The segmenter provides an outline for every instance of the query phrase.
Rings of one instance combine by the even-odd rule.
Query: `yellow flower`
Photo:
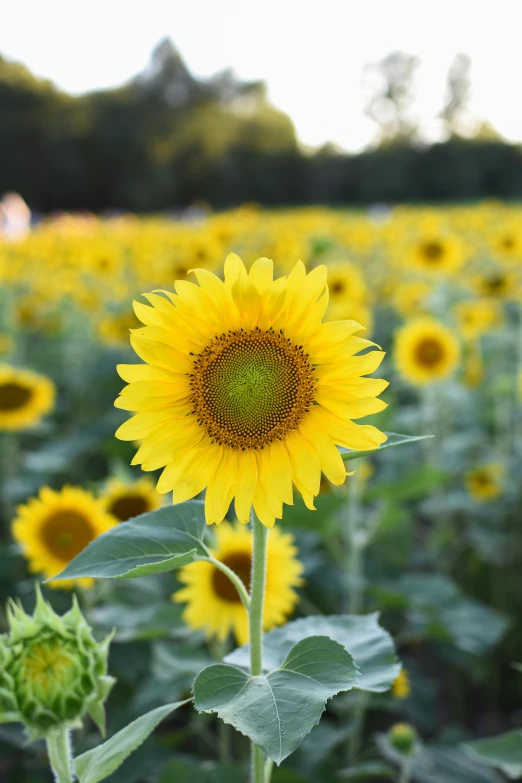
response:
[[[407,699],[411,692],[411,688],[409,678],[407,672],[403,668],[393,683],[392,688],[392,693],[395,698],[400,700]]]
[[[473,287],[482,296],[505,300],[513,298],[517,294],[519,287],[518,278],[512,271],[499,268],[495,268],[476,276],[472,282]]]
[[[55,387],[52,381],[46,377],[27,370],[21,370],[8,365],[0,365],[0,431],[4,430],[16,431],[26,429],[40,422],[41,418],[52,410],[55,398]]]
[[[478,337],[501,323],[502,319],[502,313],[500,303],[493,299],[489,299],[485,298],[472,301],[465,301],[457,304],[455,310],[459,327],[464,338],[469,339],[473,339]]]
[[[410,247],[406,257],[410,265],[418,269],[431,274],[451,273],[459,269],[465,260],[464,250],[460,241],[455,237],[433,235],[427,235],[416,242]]]
[[[248,642],[248,615],[235,588],[224,573],[208,562],[196,562],[180,568],[179,579],[185,586],[174,594],[173,599],[178,602],[187,604],[182,617],[192,629],[203,629],[208,637],[216,637],[223,642],[232,631],[239,645]],[[298,598],[295,588],[303,584],[301,576],[303,567],[298,559],[293,537],[275,528],[268,539],[267,577],[263,624],[266,631],[283,624],[296,605]],[[216,545],[212,555],[232,569],[249,589],[252,551],[252,537],[249,528],[224,522],[216,529]]]
[[[492,249],[494,254],[499,258],[509,261],[518,261],[522,259],[522,234],[517,224],[507,226],[500,232],[495,235],[492,240]]]
[[[336,445],[357,450],[376,449],[387,437],[371,425],[356,425],[353,420],[379,411],[386,407],[377,397],[388,384],[384,381],[363,377],[377,369],[384,355],[380,350],[356,356],[359,351],[373,344],[354,335],[361,327],[353,321],[321,323],[328,303],[327,268],[321,265],[308,274],[300,261],[288,276],[273,281],[273,263],[267,259],[256,260],[248,274],[241,260],[232,253],[226,260],[224,283],[207,270],[195,270],[199,286],[187,281],[176,282],[176,294],[146,294],[152,308],[135,302],[136,313],[146,326],[131,333],[131,343],[146,365],[119,365],[119,373],[127,383],[115,405],[138,414],[118,428],[118,438],[143,441],[133,461],[147,471],[165,468],[156,487],[161,494],[172,491],[175,504],[194,497],[206,487],[205,510],[207,524],[222,522],[233,498],[238,519],[247,524],[252,506],[260,520],[270,528],[283,512],[283,503],[293,504],[293,483],[310,509],[319,490],[321,470],[334,485],[343,484],[347,472]]]
[[[98,326],[98,335],[102,343],[110,346],[117,347],[128,344],[129,335],[132,329],[136,329],[140,324],[133,312],[124,312],[122,313],[114,313],[106,315],[100,322]]]
[[[465,478],[466,488],[473,499],[482,502],[487,502],[496,498],[502,493],[502,479],[504,472],[504,466],[499,463],[491,463],[479,467],[467,474]]]
[[[427,299],[431,290],[431,286],[425,281],[411,280],[403,283],[394,289],[393,298],[395,308],[401,315],[406,316],[418,315],[423,310],[423,306]]]
[[[351,263],[339,262],[328,265],[328,280],[329,294],[328,317],[332,319],[340,319],[351,318],[355,319],[351,311],[354,305],[360,305],[365,303],[367,298],[367,292],[365,283],[359,271]]]
[[[460,358],[460,349],[459,344],[453,332],[441,323],[431,318],[426,317],[411,321],[398,330],[395,340],[394,356],[397,369],[406,380],[417,385],[421,385],[445,379],[450,376],[457,366]]]
[[[162,505],[162,500],[156,491],[152,481],[144,477],[137,481],[131,482],[123,482],[117,479],[110,480],[101,498],[106,511],[121,522],[156,509]]]
[[[17,508],[17,515],[12,524],[12,532],[15,539],[21,546],[24,555],[29,562],[28,566],[31,573],[42,573],[47,579],[55,576],[95,538],[115,525],[114,520],[105,510],[101,501],[96,499],[90,492],[78,487],[64,486],[59,492],[46,487],[41,488],[38,496]],[[82,587],[90,587],[94,581],[89,578],[49,583],[54,587],[72,587],[75,583]]]

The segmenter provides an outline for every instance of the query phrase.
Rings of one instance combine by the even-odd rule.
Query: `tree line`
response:
[[[448,75],[448,98],[440,117],[447,130],[447,141],[434,144],[423,143],[410,116],[415,58],[394,52],[364,74],[371,84],[366,111],[379,128],[374,146],[357,155],[342,154],[329,144],[312,154],[300,148],[290,118],[270,105],[263,82],[241,82],[228,70],[208,80],[196,79],[169,40],[158,45],[146,70],[120,88],[73,97],[31,74],[23,65],[0,58],[0,193],[11,190],[20,193],[34,210],[46,213],[55,210],[128,210],[143,212],[180,208],[202,201],[218,209],[252,201],[271,207],[303,204],[360,205],[379,203],[456,201],[495,197],[515,200],[522,197],[522,155],[519,146],[506,143],[484,122],[473,139],[466,138],[459,130],[465,119],[470,64],[460,55]]]

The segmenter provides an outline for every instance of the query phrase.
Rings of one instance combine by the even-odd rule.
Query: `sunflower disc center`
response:
[[[442,345],[437,339],[431,338],[426,338],[420,342],[417,348],[417,357],[419,362],[426,367],[432,368],[439,364],[444,356],[444,350]]]
[[[213,441],[237,449],[261,449],[275,440],[282,439],[288,431],[296,429],[303,417],[313,404],[315,387],[313,368],[301,346],[294,345],[282,332],[264,331],[257,328],[250,331],[236,330],[218,336],[196,357],[190,379],[193,410],[200,425],[204,427]]]
[[[233,553],[224,558],[222,562],[232,570],[240,578],[247,589],[250,593],[251,569],[251,556],[246,553],[239,552]],[[213,588],[217,596],[223,600],[230,603],[240,603],[241,599],[235,587],[226,575],[218,569],[214,568],[212,579]]]
[[[64,509],[53,513],[44,521],[41,532],[41,536],[47,548],[58,559],[68,562],[83,550],[95,537],[92,526],[86,518],[76,511]]]
[[[32,393],[30,389],[15,382],[9,382],[0,384],[0,411],[15,411],[25,406],[30,400],[32,396]]]
[[[150,508],[146,498],[138,494],[122,495],[114,499],[110,504],[107,510],[121,522],[148,512]]]

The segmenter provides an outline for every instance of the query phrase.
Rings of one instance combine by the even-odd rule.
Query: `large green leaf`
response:
[[[55,579],[66,579],[82,577],[109,578],[138,577],[172,570],[193,561],[199,555],[204,557],[207,553],[202,544],[205,527],[204,510],[202,501],[188,501],[179,505],[164,507],[120,524],[98,537],[75,558],[67,566]]]
[[[279,667],[292,646],[301,640],[313,634],[324,635],[338,642],[352,655],[359,672],[358,688],[365,691],[382,692],[388,690],[400,671],[400,666],[395,655],[393,642],[390,636],[378,623],[378,613],[363,616],[347,615],[316,616],[299,619],[264,635],[263,647],[263,664],[266,672]],[[249,647],[247,645],[236,650],[225,658],[227,662],[245,668],[249,667]]]
[[[74,760],[74,769],[81,783],[98,783],[111,775],[123,762],[129,755],[141,745],[154,730],[161,721],[179,707],[189,702],[188,700],[162,706],[138,718],[101,745],[81,755]]]
[[[522,729],[516,729],[498,736],[474,741],[463,745],[464,750],[472,757],[491,767],[499,769],[510,779],[519,779],[522,775]]]
[[[358,673],[352,657],[341,644],[325,636],[310,636],[291,647],[283,662],[274,670],[265,675],[252,677],[242,669],[228,664],[217,664],[206,668],[197,677],[194,683],[195,706],[201,712],[216,712],[223,721],[232,725],[262,748],[265,754],[278,764],[294,751],[319,720],[325,708],[327,699],[339,692],[348,690],[358,683]]]
[[[364,451],[356,451],[340,447],[339,450],[344,461],[347,461],[371,455],[396,446],[406,445],[433,437],[435,437],[431,435],[411,436],[394,433],[386,433],[388,440],[376,449]]]

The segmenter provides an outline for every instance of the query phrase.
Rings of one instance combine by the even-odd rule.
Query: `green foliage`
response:
[[[515,729],[499,736],[466,743],[463,747],[465,751],[469,753],[472,758],[480,760],[485,765],[499,769],[510,779],[519,779],[522,775],[522,729]]]
[[[358,683],[358,673],[352,657],[342,645],[325,636],[312,636],[298,642],[291,648],[280,667],[262,676],[252,677],[236,666],[219,664],[203,669],[194,682],[195,707],[202,712],[212,711],[260,746],[266,755],[278,764],[294,751],[319,720],[325,708],[327,699],[339,692],[351,689]]]
[[[95,540],[74,559],[56,579],[65,579],[87,576],[98,578],[125,578],[138,577],[170,571],[208,554],[203,544],[205,526],[203,503],[199,501],[188,501],[177,506],[165,507],[137,517],[111,529]]]
[[[337,615],[308,617],[291,622],[280,628],[265,634],[263,645],[263,665],[266,672],[278,668],[293,646],[313,634],[319,634],[327,636],[345,647],[352,655],[359,673],[356,687],[361,690],[379,693],[388,690],[400,671],[400,666],[396,659],[393,642],[389,634],[379,625],[377,614],[363,616]],[[245,645],[227,656],[226,661],[237,666],[247,668],[249,659],[249,646]]]
[[[138,718],[104,743],[74,759],[74,769],[81,783],[98,783],[109,777],[133,751],[141,745],[160,723],[174,711],[189,702],[185,701],[166,705],[158,708]]]

